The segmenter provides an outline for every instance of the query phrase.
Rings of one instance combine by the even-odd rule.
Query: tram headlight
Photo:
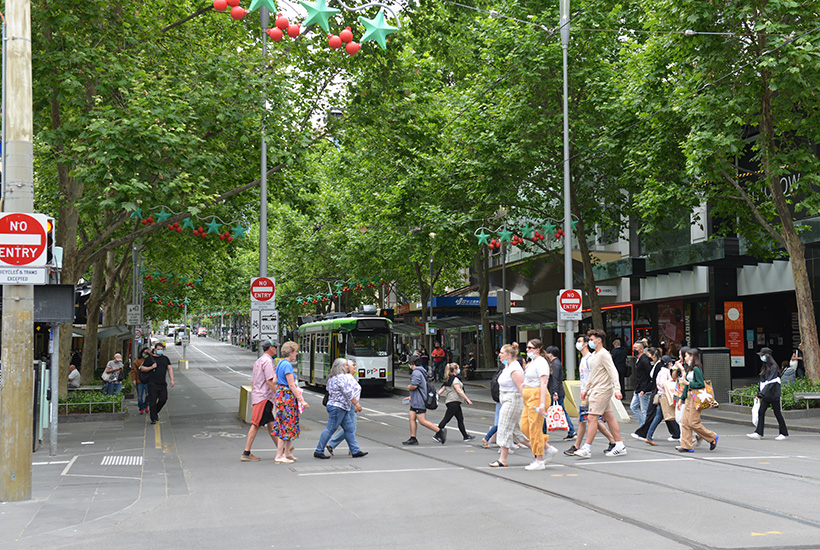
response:
[[[379,377],[383,377],[382,378],[386,377],[386,369],[380,369],[379,372]]]
[[[366,374],[366,373],[365,369],[359,369],[358,371],[358,375],[360,378],[364,378]]]

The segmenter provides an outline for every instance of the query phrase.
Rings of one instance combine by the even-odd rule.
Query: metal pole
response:
[[[261,149],[260,172],[260,233],[259,256],[259,276],[263,277],[267,276],[268,261],[267,254],[267,146],[265,136],[264,114],[261,124]],[[262,31],[262,44],[263,56],[265,60],[265,69],[262,73],[263,83],[263,110],[267,110],[266,87],[267,57],[267,50],[266,45],[267,39],[267,35],[266,31],[268,27],[270,14],[268,8],[263,6],[259,8]]]
[[[140,298],[140,281],[139,250],[136,241],[132,247],[132,294],[131,303],[140,305],[140,311],[142,306]],[[136,333],[143,323],[139,323],[132,326],[132,330],[131,361],[136,360],[139,350],[139,344],[137,341]]]
[[[188,332],[188,324],[187,307],[187,303],[184,303],[184,314],[183,319],[184,327],[182,345],[182,359],[184,363],[184,367],[187,368],[186,351],[190,336]]]
[[[49,456],[56,456],[57,452],[58,432],[58,415],[60,371],[59,366],[60,323],[55,323],[51,325],[50,338],[51,366],[51,395],[49,421]]]
[[[502,276],[503,305],[501,303],[502,311],[502,322],[503,332],[502,345],[506,344],[508,336],[507,331],[507,322],[506,318],[507,300],[506,277],[506,244],[502,241],[501,246]],[[497,300],[497,307],[498,305],[498,298]]]
[[[0,493],[0,501],[18,501],[31,499],[32,475],[33,383],[33,285],[4,285],[3,290],[2,329],[2,381],[0,385]],[[2,145],[6,163],[4,174],[4,211],[9,212],[33,212],[33,132],[30,0],[10,0],[6,2],[7,48],[5,71],[7,92],[3,115],[7,117],[6,140]]]
[[[432,333],[433,315],[433,311],[434,289],[433,291],[434,281],[433,256],[433,252],[431,247],[430,258],[430,284],[429,301],[428,316],[429,320],[428,327],[428,355],[429,357],[433,349],[434,339]],[[429,360],[428,365],[432,362],[432,359]]]
[[[571,216],[570,203],[570,166],[568,110],[568,46],[570,34],[570,0],[560,0],[560,14],[561,36],[563,59],[563,113],[564,187],[564,222],[563,226],[564,238],[564,289],[573,289]],[[572,329],[573,321],[565,321],[565,357],[564,366],[567,380],[575,380],[575,337]]]
[[[2,81],[2,96],[0,109],[2,110],[1,135],[2,143],[2,181],[0,181],[0,199],[5,196],[6,164],[6,110],[6,97],[7,93],[6,70],[7,65],[6,46],[6,27],[5,18],[3,18],[2,27],[2,76],[0,77]]]

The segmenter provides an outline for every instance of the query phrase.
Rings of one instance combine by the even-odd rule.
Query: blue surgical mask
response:
[[[597,344],[594,341],[590,340],[587,345],[590,350],[594,350],[597,348]]]
[[[527,357],[531,360],[535,358],[536,356],[537,355],[533,352],[527,352]]]
[[[162,356],[165,350],[159,349],[155,352],[157,356]]]
[[[506,359],[502,360],[502,364],[505,365],[509,364],[508,363],[508,361],[509,360]]]
[[[460,369],[458,369],[455,371],[455,375],[461,374],[460,373]]]
[[[762,355],[760,357],[761,361],[766,362],[766,357]]]

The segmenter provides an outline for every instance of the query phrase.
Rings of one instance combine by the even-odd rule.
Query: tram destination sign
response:
[[[48,216],[41,214],[23,213],[14,212],[10,213],[0,213],[0,266],[31,267],[45,267],[47,262],[47,230]]]

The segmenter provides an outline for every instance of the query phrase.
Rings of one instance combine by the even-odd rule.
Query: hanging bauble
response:
[[[346,27],[344,30],[339,33],[339,36],[344,43],[346,44],[352,41],[353,39],[353,33],[352,35],[351,27]]]
[[[287,17],[286,17],[280,13],[277,16],[275,24],[276,24],[276,27],[283,31],[287,30],[289,25],[289,21],[288,21]]]
[[[227,0],[227,2],[228,6],[235,7],[239,6],[240,0]]]
[[[270,37],[273,41],[278,42],[282,40],[284,35],[283,34],[282,30],[278,28],[271,28],[273,29],[268,29],[268,33]]]
[[[241,20],[248,12],[244,9],[238,6],[234,7],[232,7],[230,13],[231,17],[235,19],[236,20]]]
[[[359,52],[360,48],[360,44],[355,42],[350,41],[346,46],[345,49],[348,54],[352,56],[357,54]]]
[[[295,24],[290,24],[287,28],[287,32],[288,36],[292,38],[296,38],[300,33],[300,25],[297,23],[293,23]]]
[[[218,11],[223,12],[227,9],[228,4],[227,0],[214,0],[213,5],[214,9]]]
[[[182,232],[182,228],[180,227],[176,227],[176,231],[177,233],[181,233]]]
[[[342,45],[342,41],[340,37],[336,35],[335,35],[330,34],[328,38],[328,44],[333,50],[340,48]]]

